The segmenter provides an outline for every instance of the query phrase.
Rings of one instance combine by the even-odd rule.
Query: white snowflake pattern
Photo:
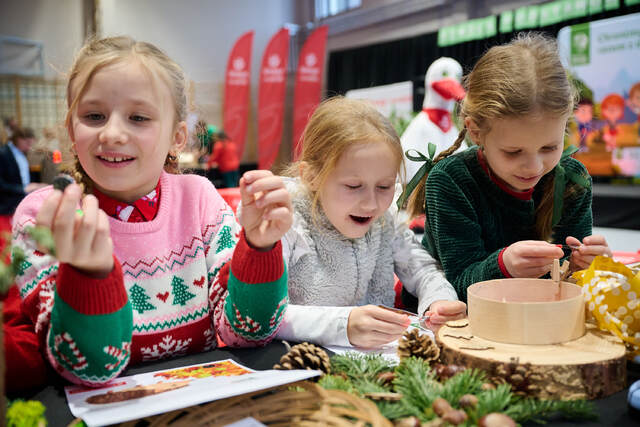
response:
[[[175,340],[171,335],[167,335],[162,338],[162,342],[159,344],[154,344],[152,348],[146,347],[141,347],[141,352],[143,361],[158,360],[178,356],[182,356],[187,353],[188,347],[192,340],[192,338],[185,340]]]
[[[203,351],[207,351],[212,350],[217,347],[217,344],[216,335],[212,329],[206,329],[203,334],[205,338],[205,343]]]

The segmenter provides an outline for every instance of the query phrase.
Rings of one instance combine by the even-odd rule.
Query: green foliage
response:
[[[511,405],[506,409],[505,413],[520,423],[530,421],[543,424],[549,419],[553,417],[560,417],[568,419],[573,419],[596,420],[598,416],[593,405],[589,402],[582,400],[564,401],[529,399],[513,399]]]
[[[530,421],[541,423],[548,419],[559,416],[569,419],[592,419],[597,417],[592,403],[585,401],[553,401],[533,399],[523,399],[513,394],[508,384],[500,385],[494,389],[483,390],[482,386],[487,380],[484,372],[473,369],[468,369],[440,383],[427,363],[417,358],[406,358],[397,367],[381,356],[373,354],[347,353],[343,355],[336,355],[331,358],[333,375],[327,375],[321,378],[318,384],[324,388],[341,390],[361,396],[371,392],[394,392],[402,394],[402,399],[398,401],[374,401],[382,415],[391,420],[414,416],[425,422],[437,417],[432,408],[433,401],[439,397],[446,399],[453,408],[460,408],[459,399],[466,394],[474,394],[478,399],[477,408],[466,408],[468,419],[464,426],[477,425],[478,420],[484,415],[494,412],[504,412],[519,423]],[[380,373],[394,371],[395,377],[392,384],[386,384],[377,377]]]
[[[344,374],[352,381],[363,380],[367,379],[372,381],[376,380],[379,373],[393,370],[390,362],[377,354],[365,354],[350,352],[343,355],[336,355],[331,358],[331,372],[337,375]]]
[[[0,253],[0,295],[5,294],[14,283],[15,276],[23,273],[25,269],[31,265],[27,260],[24,251],[19,247],[11,246],[12,255],[12,261],[8,265],[4,263],[5,253]],[[55,244],[50,230],[45,227],[35,227],[27,226],[25,231],[36,243],[40,248],[46,250],[49,254],[55,255]],[[11,236],[6,236],[7,241],[11,240]],[[7,249],[10,247],[8,244]]]
[[[6,414],[7,427],[31,427],[46,426],[47,422],[44,416],[46,408],[40,401],[33,401],[15,400],[8,407]]]
[[[331,390],[340,390],[355,394],[358,394],[355,388],[351,382],[345,378],[341,376],[335,375],[323,375],[317,383],[323,388]]]
[[[398,115],[395,109],[394,109],[389,116],[389,120],[395,129],[398,136],[402,136],[402,135],[410,123],[413,119],[418,113],[416,112],[411,112],[410,118],[406,118]]]

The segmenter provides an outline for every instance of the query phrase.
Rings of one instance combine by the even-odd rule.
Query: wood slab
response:
[[[626,374],[625,347],[621,340],[608,332],[599,330],[596,325],[590,323],[586,324],[586,333],[578,339],[559,344],[541,345],[532,345],[501,343],[474,336],[468,324],[458,322],[444,325],[436,335],[438,343],[441,347],[441,362],[448,364],[455,364],[485,370],[489,376],[505,376],[504,372],[513,373],[516,367],[523,367],[532,374],[530,381],[538,390],[530,395],[544,399],[592,399],[604,397],[622,390],[625,386]]]

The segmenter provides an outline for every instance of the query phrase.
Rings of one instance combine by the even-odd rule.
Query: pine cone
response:
[[[498,365],[490,379],[493,384],[498,385],[507,383],[511,386],[513,393],[521,397],[534,396],[540,389],[540,387],[534,383],[542,380],[540,375],[531,371],[528,365]]]
[[[300,369],[319,370],[327,374],[330,372],[330,362],[328,354],[321,348],[307,342],[306,342],[293,346],[286,354],[282,356],[278,364],[273,367],[274,369],[285,370]]]
[[[410,331],[405,331],[399,342],[397,353],[401,360],[402,359],[413,356],[424,359],[429,364],[438,360],[440,354],[440,350],[433,340],[426,334],[421,335],[418,329],[414,329]]]

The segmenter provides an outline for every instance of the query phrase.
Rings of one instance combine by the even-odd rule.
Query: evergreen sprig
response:
[[[599,417],[592,403],[582,400],[570,400],[566,401],[552,400],[541,400],[528,398],[526,399],[514,399],[511,405],[503,412],[518,422],[523,423],[529,421],[535,422],[541,424],[545,424],[547,420],[555,417],[559,417],[567,419],[573,419],[594,420]]]
[[[405,359],[397,366],[381,356],[372,354],[347,353],[343,355],[336,355],[331,358],[333,375],[327,375],[320,379],[319,385],[328,389],[339,389],[361,396],[367,393],[388,391],[402,394],[402,399],[398,401],[375,401],[382,415],[391,420],[415,416],[423,422],[433,420],[436,416],[432,408],[433,401],[439,397],[446,399],[453,408],[460,408],[459,400],[465,394],[474,394],[478,399],[477,407],[465,409],[469,418],[462,426],[475,426],[482,416],[495,412],[502,412],[520,423],[530,421],[540,423],[558,417],[569,419],[596,419],[597,415],[593,404],[584,400],[562,401],[532,399],[523,399],[515,395],[508,384],[502,384],[493,389],[482,389],[487,380],[484,372],[476,369],[468,369],[441,383],[436,379],[436,375],[425,361],[414,357]],[[382,372],[394,372],[395,377],[392,384],[383,383],[377,376]]]
[[[4,261],[7,252],[0,253],[0,295],[4,295],[14,283],[15,276],[20,272],[23,263],[27,258],[21,247],[8,245],[4,251],[11,249],[11,263],[7,264]],[[55,257],[55,242],[49,228],[38,226],[36,227],[26,226],[25,231],[36,243],[38,247],[42,248]],[[11,240],[11,236],[7,236],[6,239],[9,243]]]
[[[331,372],[338,375],[342,374],[346,375],[350,381],[367,379],[375,382],[379,373],[393,370],[391,363],[378,354],[364,354],[352,352],[348,352],[342,355],[336,355],[331,358]]]

